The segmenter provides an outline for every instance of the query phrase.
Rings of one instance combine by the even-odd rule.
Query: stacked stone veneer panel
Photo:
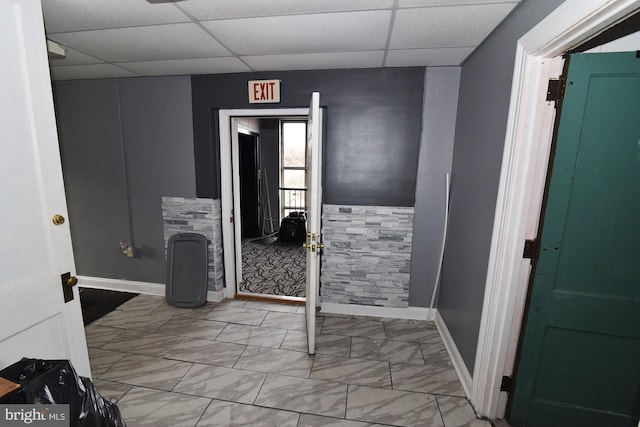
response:
[[[198,198],[194,199],[173,197],[162,197],[162,211],[163,217],[165,250],[167,249],[168,241],[173,234],[188,232],[202,234],[209,240],[208,251],[208,291],[220,291],[224,285],[223,250],[222,241],[220,200]]]
[[[367,305],[390,307],[408,307],[408,300],[414,207],[350,206],[323,205],[322,231],[324,247],[321,266],[322,302]]]

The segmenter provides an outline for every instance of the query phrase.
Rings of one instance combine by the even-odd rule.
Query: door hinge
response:
[[[560,100],[562,96],[563,86],[563,80],[559,79],[550,79],[548,85],[546,97],[546,101],[551,101],[556,102]]]
[[[503,391],[508,393],[509,394],[513,394],[514,384],[513,377],[509,376],[503,376],[500,388],[500,391]]]
[[[537,257],[539,249],[538,244],[538,239],[533,239],[531,240],[525,240],[525,243],[523,253],[523,258],[529,259],[533,259]]]

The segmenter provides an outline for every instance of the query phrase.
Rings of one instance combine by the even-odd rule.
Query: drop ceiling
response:
[[[143,0],[43,0],[46,36],[66,49],[65,59],[50,59],[52,77],[57,80],[139,76],[227,73],[258,71],[418,66],[458,66],[513,9],[519,1],[485,0]]]

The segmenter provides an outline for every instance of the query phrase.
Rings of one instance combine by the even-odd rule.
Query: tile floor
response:
[[[94,383],[103,396],[117,403],[129,427],[144,426],[217,426],[311,426],[339,426],[352,427],[379,426],[490,427],[490,422],[476,419],[437,331],[432,322],[318,314],[317,322],[317,352],[315,356],[307,355],[304,307],[290,305],[239,300],[232,300],[195,309],[184,309],[168,306],[162,297],[140,295],[87,327],[86,331]]]

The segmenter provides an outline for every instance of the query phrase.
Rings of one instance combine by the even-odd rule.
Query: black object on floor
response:
[[[18,390],[0,399],[0,403],[22,405],[29,404],[48,405],[64,404],[69,405],[69,411],[64,414],[68,425],[80,427],[127,427],[117,405],[102,397],[90,379],[77,375],[76,371],[68,360],[47,360],[22,358],[23,359],[0,371],[0,377],[21,385]],[[56,425],[61,425],[50,417],[58,414],[64,409],[48,408],[42,415],[49,414],[44,424],[50,425],[49,420]],[[28,424],[44,417],[37,419],[33,417],[25,418],[17,424]]]
[[[112,311],[125,302],[138,295],[137,293],[122,292],[98,289],[84,288],[80,288],[80,299],[82,312],[85,326],[102,317]]]

